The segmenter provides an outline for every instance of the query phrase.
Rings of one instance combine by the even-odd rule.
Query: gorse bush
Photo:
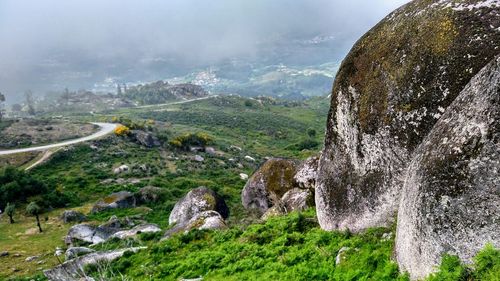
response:
[[[184,150],[188,150],[190,146],[205,146],[211,143],[214,141],[213,137],[205,133],[201,132],[196,132],[198,133],[187,133],[176,137],[169,142],[170,145],[176,148],[178,148]]]

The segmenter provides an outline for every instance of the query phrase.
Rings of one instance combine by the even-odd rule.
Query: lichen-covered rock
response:
[[[104,198],[95,204],[92,210],[92,213],[100,212],[106,210],[110,209],[123,208],[134,208],[136,205],[136,200],[133,193],[126,191],[121,191],[112,194]]]
[[[159,232],[162,230],[155,224],[142,224],[131,228],[133,229],[119,231],[111,235],[110,238],[115,238],[124,239],[135,236],[142,233],[152,233]]]
[[[317,175],[318,163],[318,156],[313,156],[304,161],[299,167],[294,177],[295,180],[300,188],[313,190],[315,187]]]
[[[176,224],[174,227],[166,231],[164,239],[166,239],[176,234],[189,232],[190,230],[197,229],[201,230],[204,229],[221,229],[228,228],[223,218],[218,212],[210,210],[211,211],[205,211],[198,213],[193,217],[189,221]]]
[[[369,227],[387,225],[394,220],[399,203],[404,173],[415,149],[419,145],[448,107],[474,75],[498,54],[500,46],[500,12],[496,1],[461,0],[443,0],[437,1],[415,0],[393,12],[362,37],[354,46],[343,62],[336,77],[331,97],[331,106],[328,117],[325,147],[320,157],[315,195],[318,218],[321,227],[328,230],[337,229],[347,229],[358,231]]]
[[[84,269],[91,265],[95,265],[99,263],[106,262],[110,262],[119,258],[123,256],[124,253],[128,251],[132,252],[136,252],[142,249],[145,249],[147,247],[136,247],[134,248],[118,249],[118,250],[94,252],[65,262],[53,268],[48,270],[44,270],[44,274],[49,280],[54,281],[76,281],[81,280],[83,274]]]
[[[396,245],[396,255],[401,269],[409,272],[414,279],[426,277],[438,265],[444,252],[457,255],[464,261],[470,263],[472,258],[487,243],[492,243],[496,247],[500,247],[500,91],[500,55],[476,75],[446,111],[417,149],[406,175],[398,217]]]
[[[165,193],[166,190],[162,188],[151,186],[147,186],[142,188],[136,193],[136,200],[140,203],[154,203],[159,201]]]
[[[264,163],[250,178],[243,189],[241,195],[243,206],[247,209],[257,209],[264,213],[267,209],[271,207],[289,190],[297,186],[294,177],[297,171],[298,166],[300,162],[293,160],[277,158],[272,158]]]
[[[183,224],[202,212],[212,210],[218,212],[223,218],[227,218],[229,215],[229,210],[223,198],[212,190],[205,187],[199,187],[192,190],[185,196],[176,203],[169,217],[169,224]]]
[[[72,210],[65,210],[61,216],[61,220],[65,223],[70,223],[75,222],[80,223],[86,220],[87,219],[85,215],[79,212]]]

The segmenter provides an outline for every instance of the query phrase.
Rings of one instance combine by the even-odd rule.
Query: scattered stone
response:
[[[203,162],[204,160],[204,158],[203,157],[199,155],[195,155],[193,158],[193,160],[199,162]]]
[[[216,150],[212,147],[206,147],[205,149],[205,153],[209,154],[210,155],[216,155]]]
[[[382,241],[388,241],[392,239],[393,233],[391,232],[387,232],[389,233],[384,233],[382,236]]]
[[[246,160],[250,162],[255,162],[256,161],[255,158],[254,158],[250,156],[247,155],[243,158]]]
[[[240,163],[237,163],[237,168],[242,169],[245,167]]]
[[[79,212],[72,210],[65,210],[61,216],[61,220],[65,223],[70,223],[75,222],[80,223],[87,220],[85,219],[87,219],[85,215]]]
[[[234,145],[231,145],[230,148],[231,150],[238,151],[242,151],[242,148]]]
[[[282,216],[286,214],[286,212],[281,204],[277,204],[266,210],[266,211],[261,217],[261,219],[265,221],[272,217]]]
[[[9,252],[7,251],[3,251],[1,252],[0,253],[0,257],[5,257],[9,255]]]
[[[126,172],[128,172],[130,170],[129,166],[125,165],[122,165],[118,167],[113,170],[114,174],[120,174]]]
[[[30,256],[26,258],[25,261],[27,262],[31,262],[39,258],[41,256]]]
[[[244,173],[240,173],[240,175],[239,173],[240,179],[245,180],[246,180],[250,177],[248,175]]]
[[[132,208],[136,206],[136,201],[134,196],[131,192],[125,191],[119,191],[121,192],[114,193],[106,197],[95,204],[92,210],[92,213],[100,212],[104,210],[120,208]]]
[[[346,252],[350,250],[350,248],[348,247],[342,247],[339,251],[336,257],[335,261],[335,265],[340,265],[342,261],[344,261],[346,258]]]
[[[169,217],[169,224],[181,224],[186,222],[201,212],[212,210],[218,212],[223,218],[227,218],[229,215],[229,210],[223,198],[212,190],[205,187],[199,187],[192,190],[185,196],[176,203]]]

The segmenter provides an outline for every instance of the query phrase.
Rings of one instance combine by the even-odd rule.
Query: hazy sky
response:
[[[189,0],[0,0],[0,91],[11,97],[29,88],[36,93],[50,89],[60,89],[66,86],[86,87],[93,82],[99,82],[108,77],[117,77],[123,79],[147,79],[149,75],[160,77],[168,76],[174,68],[184,70],[214,64],[227,59],[258,59],[270,48],[320,36],[331,38],[338,46],[337,50],[332,50],[332,59],[344,55],[347,47],[372,26],[392,10],[406,2],[405,0]],[[160,62],[161,68],[154,68]]]

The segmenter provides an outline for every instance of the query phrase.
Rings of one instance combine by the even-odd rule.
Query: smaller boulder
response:
[[[250,156],[247,155],[243,158],[246,160],[250,162],[255,162],[256,161],[255,158],[254,158]]]
[[[125,239],[131,237],[133,237],[141,233],[150,233],[159,232],[162,230],[155,224],[143,224],[135,227],[129,230],[125,230],[119,231],[110,236],[110,238],[114,238]]]
[[[221,229],[228,228],[222,216],[218,212],[209,210],[211,211],[205,211],[197,214],[188,221],[183,223],[177,224],[172,228],[168,230],[165,234],[164,239],[166,239],[176,234],[189,232],[190,230],[197,229],[201,230],[204,229]]]
[[[110,209],[123,208],[132,208],[136,206],[136,201],[134,196],[131,192],[125,191],[119,191],[121,192],[114,193],[104,198],[95,204],[92,210],[92,213],[100,212],[106,210]]]
[[[169,224],[181,224],[188,221],[199,213],[212,210],[218,212],[223,218],[227,218],[229,215],[229,210],[223,198],[221,197],[214,191],[205,187],[199,187],[192,190],[185,196],[176,203],[169,217]]]
[[[130,167],[126,165],[122,165],[118,167],[113,170],[114,174],[120,174],[126,172],[128,172],[130,169]]]
[[[211,147],[205,147],[205,153],[209,154],[210,155],[216,155],[216,151],[215,148]]]
[[[80,223],[87,220],[85,219],[87,219],[85,215],[79,212],[72,210],[65,210],[61,216],[61,220],[65,223],[74,223],[72,222]]]
[[[145,147],[150,148],[157,147],[161,146],[161,143],[158,138],[151,133],[140,130],[132,130],[130,135],[134,138],[137,143]]]
[[[203,157],[199,155],[195,155],[193,158],[194,161],[199,162],[203,162],[204,160],[204,158]]]
[[[67,249],[65,253],[66,259],[67,260],[73,259],[80,256],[85,255],[90,253],[95,252],[95,250],[85,247],[71,247]]]
[[[244,173],[240,173],[240,175],[239,173],[240,179],[244,180],[248,180],[249,176],[248,175]]]
[[[281,199],[281,201],[287,213],[294,211],[302,211],[310,207],[314,206],[314,199],[310,190],[305,190],[297,188],[294,188],[285,193]]]
[[[247,182],[242,191],[241,197],[243,206],[247,209],[256,209],[263,213],[269,208],[276,204],[287,191],[297,186],[294,177],[300,162],[293,160],[278,158],[272,158],[264,163],[250,178]]]
[[[3,251],[1,252],[0,253],[0,257],[4,257],[9,256],[9,252],[7,251]]]
[[[164,189],[157,187],[151,186],[147,186],[142,188],[137,192],[135,196],[137,201],[140,203],[154,203],[159,201],[165,193],[165,189]]]

